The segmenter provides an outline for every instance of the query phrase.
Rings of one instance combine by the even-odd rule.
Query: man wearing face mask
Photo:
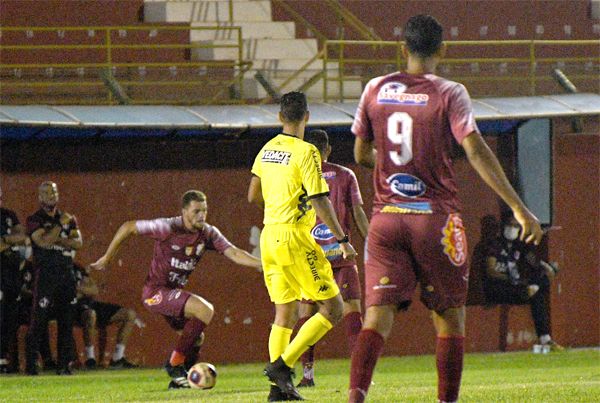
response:
[[[70,375],[71,348],[73,341],[72,329],[76,303],[76,282],[73,270],[73,259],[76,250],[82,247],[82,239],[75,216],[58,209],[59,193],[56,183],[47,181],[39,185],[38,192],[41,208],[27,219],[27,231],[32,241],[34,282],[31,315],[26,344],[26,373],[30,375],[38,375],[37,363],[40,335],[47,325],[51,309],[56,312],[58,332],[57,340],[58,362],[57,375]]]
[[[550,333],[549,299],[550,283],[558,270],[553,266],[538,258],[533,250],[518,239],[520,234],[520,226],[509,211],[502,215],[501,235],[494,241],[490,242],[486,252],[485,264],[486,268],[486,275],[484,281],[484,288],[487,304],[530,304],[533,321],[540,344],[548,346],[550,351],[560,351],[564,349],[551,338]]]

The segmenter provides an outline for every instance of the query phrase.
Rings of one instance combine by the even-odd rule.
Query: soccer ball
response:
[[[189,382],[191,388],[200,389],[210,389],[214,387],[216,383],[217,372],[215,366],[209,363],[201,362],[202,363],[197,363],[189,369],[187,378]]]

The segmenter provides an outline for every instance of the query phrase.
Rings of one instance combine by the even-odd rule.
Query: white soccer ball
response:
[[[200,389],[210,389],[214,387],[216,383],[217,373],[215,366],[213,364],[202,362],[197,363],[189,369],[187,378],[189,382],[191,388]]]

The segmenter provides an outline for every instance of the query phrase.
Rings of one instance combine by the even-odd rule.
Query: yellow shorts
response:
[[[272,302],[279,304],[284,304],[295,300],[308,299],[315,301],[330,299],[340,292],[334,278],[330,263],[326,258],[321,248],[310,234],[311,227],[292,225],[266,225],[261,234],[260,246],[265,282]]]

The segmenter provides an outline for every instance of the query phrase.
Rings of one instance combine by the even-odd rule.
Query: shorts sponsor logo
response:
[[[306,252],[306,258],[314,281],[320,280],[321,279],[319,275],[316,267],[316,263],[318,259],[317,254],[315,250],[308,252]]]
[[[173,301],[171,300],[177,299],[181,296],[181,292],[183,292],[179,289],[175,289],[175,290],[170,291],[168,297],[168,301]]]
[[[264,150],[263,155],[261,159],[262,162],[272,163],[276,163],[286,165],[288,165],[291,156],[291,152],[272,150]]]
[[[146,305],[151,306],[160,304],[162,301],[162,294],[159,292],[150,298],[145,299],[144,302]]]
[[[327,180],[329,180],[334,179],[337,175],[338,174],[334,171],[329,171],[327,172],[323,172],[323,178]]]
[[[330,261],[334,261],[335,260],[343,255],[343,253],[338,243],[334,243],[325,245],[321,245],[322,248],[326,258]]]
[[[427,105],[430,96],[426,94],[417,94],[405,93],[407,87],[403,84],[398,82],[390,82],[381,87],[377,96],[377,102],[381,104],[395,104],[404,105],[423,106]]]
[[[455,266],[462,266],[466,261],[466,251],[467,247],[466,242],[466,238],[463,224],[459,214],[450,214],[444,227],[442,230],[443,237],[440,241],[444,248],[443,252],[447,255],[451,263]]]
[[[326,224],[322,223],[317,225],[312,229],[311,234],[316,240],[325,241],[334,238],[334,236],[331,231],[327,226]]]
[[[388,177],[386,181],[390,186],[393,193],[406,197],[411,198],[422,196],[425,192],[427,187],[423,181],[416,177],[409,174],[400,173],[394,174]]]
[[[373,287],[374,290],[383,289],[388,289],[397,288],[397,285],[394,284],[390,284],[391,279],[390,281],[389,277],[385,276],[381,278],[380,277],[379,284],[374,286]]]

